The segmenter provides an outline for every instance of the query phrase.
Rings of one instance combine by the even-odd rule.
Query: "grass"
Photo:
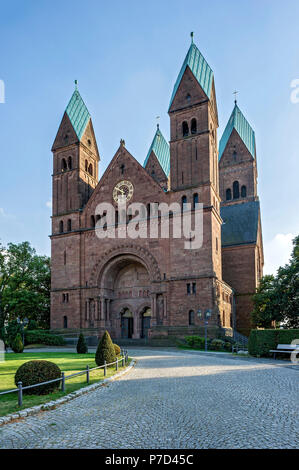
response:
[[[22,354],[10,353],[5,353],[5,362],[0,362],[0,392],[16,388],[14,381],[15,372],[23,363],[32,360],[48,360],[57,364],[66,376],[84,370],[88,364],[90,368],[97,366],[94,360],[95,353],[80,354],[64,352],[45,352],[27,353],[25,350]],[[86,374],[66,380],[65,385],[65,392],[58,391],[47,395],[23,395],[23,406],[19,408],[18,403],[17,392],[4,395],[0,395],[0,416],[4,416],[11,413],[30,407],[38,405],[60,398],[65,395],[81,388],[87,385],[86,378]],[[104,378],[104,373],[103,369],[90,371],[90,384],[100,381]],[[107,378],[115,374],[115,366],[107,369]],[[119,370],[124,369],[119,364]]]

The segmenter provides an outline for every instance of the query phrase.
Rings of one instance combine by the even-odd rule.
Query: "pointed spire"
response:
[[[235,99],[235,105],[231,115],[221,138],[219,144],[219,160],[220,160],[225,149],[232,132],[234,128],[235,129],[251,154],[255,159],[255,134],[252,128],[248,122],[239,108]]]
[[[78,90],[77,86],[78,82],[75,79],[75,89],[66,109],[66,112],[69,118],[79,140],[81,140],[82,136],[90,119],[90,115],[86,106]]]
[[[193,41],[193,31],[191,34],[191,44],[188,51],[176,81],[174,87],[170,102],[169,109],[170,110],[172,103],[177,92],[179,86],[184,74],[187,67],[188,66],[202,89],[209,99],[211,97],[211,93],[213,80],[213,72],[209,65]]]
[[[237,104],[237,94],[239,93],[236,89],[233,93],[235,95],[235,99],[234,102],[236,106]]]
[[[166,176],[168,177],[170,170],[170,152],[169,145],[161,132],[159,128],[159,124],[157,124],[157,129],[151,145],[148,152],[145,160],[143,166],[145,168],[152,152],[155,154]]]

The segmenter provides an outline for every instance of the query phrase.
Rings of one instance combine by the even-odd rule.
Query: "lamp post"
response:
[[[21,323],[22,331],[22,341],[24,346],[24,326],[26,326],[27,325],[29,321],[28,318],[23,319],[25,320],[20,320],[19,316],[17,319],[17,321],[20,325]]]
[[[207,331],[208,321],[211,316],[211,310],[205,310],[204,315],[202,313],[200,309],[198,311],[198,316],[200,319],[204,318],[205,334],[205,351],[207,351]]]

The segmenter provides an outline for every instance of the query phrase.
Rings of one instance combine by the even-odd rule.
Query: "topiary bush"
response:
[[[98,345],[95,357],[95,361],[98,366],[104,365],[105,360],[107,364],[116,361],[116,355],[113,343],[109,334],[108,331],[105,331]]]
[[[119,356],[121,352],[121,348],[116,344],[113,344],[116,356]]]
[[[18,333],[13,341],[11,345],[12,350],[16,353],[22,353],[24,349],[24,345],[20,333]]]
[[[84,354],[88,352],[88,348],[83,333],[80,333],[77,344],[77,353],[80,354]]]
[[[224,341],[220,339],[214,339],[210,342],[209,347],[209,349],[217,351],[225,349],[225,341]]]
[[[32,360],[34,361],[29,361],[21,365],[18,369],[15,375],[15,384],[18,385],[18,382],[22,381],[22,386],[24,387],[56,379],[61,377],[61,371],[59,367],[55,364],[49,361],[43,360]],[[24,394],[33,395],[43,395],[51,393],[59,389],[60,381],[56,381],[49,384],[36,387],[26,390],[24,390]]]
[[[54,346],[61,346],[65,345],[65,341],[63,337],[57,335],[53,335],[42,330],[36,330],[28,331],[28,329],[25,333],[25,343],[26,345],[31,344],[42,344]]]

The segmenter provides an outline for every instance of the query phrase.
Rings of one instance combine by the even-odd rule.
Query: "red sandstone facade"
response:
[[[169,110],[170,122],[170,175],[164,173],[156,154],[152,152],[144,168],[129,152],[123,141],[103,175],[99,179],[98,170],[99,154],[91,120],[89,118],[81,136],[67,111],[64,115],[53,146],[53,187],[52,242],[51,329],[95,329],[99,334],[107,328],[113,338],[136,338],[168,335],[171,330],[179,327],[187,334],[205,323],[197,312],[211,311],[210,325],[234,327],[246,333],[250,327],[251,296],[261,275],[263,260],[260,221],[256,243],[221,247],[221,204],[241,204],[246,200],[257,200],[256,177],[256,161],[251,159],[239,136],[233,134],[219,165],[218,161],[217,138],[218,119],[214,79],[209,98],[188,66],[183,75]],[[198,249],[185,249],[185,239],[151,237],[132,239],[124,235],[128,224],[116,223],[116,238],[99,239],[96,234],[97,205],[103,201],[116,205],[113,195],[114,187],[124,179],[133,185],[132,202],[142,203],[147,207],[149,203],[195,202],[203,202],[203,246]],[[248,188],[246,198],[225,203],[225,191],[236,179]],[[239,160],[229,161],[238,146]],[[183,123],[194,130],[186,135]],[[155,222],[161,226],[161,218],[157,217]],[[147,221],[154,214],[146,213]]]

